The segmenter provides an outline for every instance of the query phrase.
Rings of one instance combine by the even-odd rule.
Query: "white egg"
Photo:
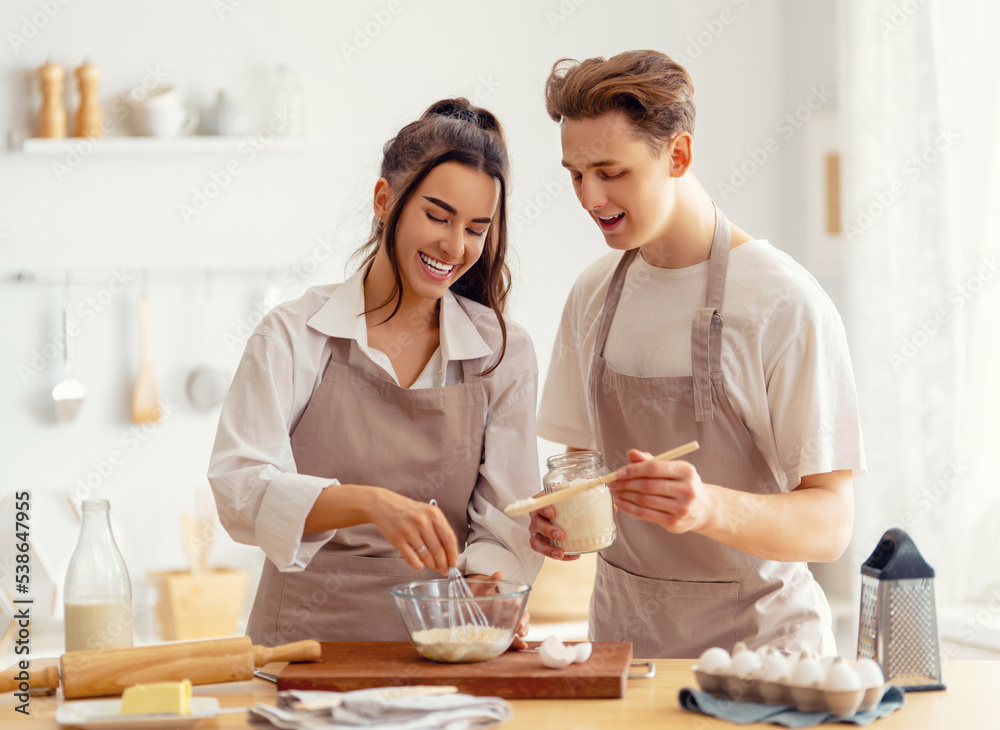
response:
[[[789,654],[786,658],[788,662],[789,676],[791,676],[798,664],[798,663],[803,657],[800,653],[794,652]]]
[[[791,668],[789,660],[779,652],[773,651],[766,658],[762,675],[762,679],[769,682],[782,683],[786,681],[791,675]]]
[[[733,647],[731,653],[733,657],[744,651],[748,651],[748,647],[746,643],[742,641],[738,641]]]
[[[560,669],[567,667],[575,661],[577,654],[575,648],[565,646],[556,636],[548,636],[542,643],[539,648],[539,653],[540,659],[543,665],[549,668]]]
[[[756,652],[745,650],[735,655],[734,655],[728,671],[729,676],[744,678],[748,678],[755,675],[762,667],[763,663],[763,659]]]
[[[871,658],[861,658],[855,663],[854,668],[859,677],[862,686],[866,689],[874,687],[881,687],[884,683],[884,674],[879,664]]]
[[[704,651],[699,658],[696,667],[698,671],[714,674],[723,673],[727,671],[731,662],[731,658],[728,652],[724,649],[720,647],[713,647]]]
[[[824,687],[827,691],[834,692],[840,692],[855,691],[863,688],[859,675],[852,666],[842,659],[837,659],[829,669],[826,679]]]
[[[575,663],[584,663],[589,659],[592,653],[592,644],[589,642],[583,642],[572,647],[576,653]]]
[[[825,684],[826,674],[825,669],[820,661],[811,657],[802,657],[798,663],[791,677],[790,683],[795,686],[802,687],[821,687]]]

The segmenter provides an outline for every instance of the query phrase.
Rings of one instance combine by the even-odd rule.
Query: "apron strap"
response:
[[[692,323],[691,350],[694,399],[696,423],[714,419],[711,382],[713,374],[721,378],[722,307],[731,241],[731,225],[713,202],[716,214],[715,229],[709,262],[706,306],[696,310]]]
[[[712,373],[721,374],[721,359],[720,355],[721,345],[722,321],[719,310],[709,307],[696,309],[692,327],[691,355],[692,361],[694,406],[696,423],[713,420],[714,416],[711,381]]]
[[[602,316],[595,343],[595,355],[603,357],[605,344],[620,298],[624,285],[628,268],[640,250],[636,248],[624,252],[613,275],[605,300]]]

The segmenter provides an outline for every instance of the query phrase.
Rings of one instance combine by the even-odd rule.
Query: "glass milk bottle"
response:
[[[552,505],[556,513],[551,521],[565,533],[565,539],[561,541],[550,541],[554,546],[562,548],[566,554],[571,555],[600,551],[614,544],[616,536],[612,497],[607,485],[601,485]],[[549,457],[546,462],[548,469],[542,480],[545,493],[551,493],[570,486],[576,481],[594,479],[610,472],[604,465],[602,453],[595,451],[581,451]]]
[[[64,594],[65,624],[65,651],[73,651],[128,647],[133,646],[133,617],[131,585],[125,563],[114,539],[109,518],[109,502],[105,500],[85,500],[82,505],[83,516],[80,536],[67,571]]]

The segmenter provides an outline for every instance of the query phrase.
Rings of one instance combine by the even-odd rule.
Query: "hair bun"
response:
[[[463,97],[440,100],[431,105],[424,114],[425,118],[431,116],[441,116],[452,118],[471,123],[483,130],[497,134],[502,135],[502,131],[498,120],[491,112],[475,106],[467,99]]]

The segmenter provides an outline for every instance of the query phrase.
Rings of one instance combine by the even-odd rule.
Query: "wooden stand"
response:
[[[187,571],[175,571],[153,572],[149,574],[159,592],[159,598],[156,608],[156,621],[163,626],[161,634],[166,641],[224,637],[236,634],[237,625],[244,603],[248,577],[244,570],[216,569],[197,575]]]

